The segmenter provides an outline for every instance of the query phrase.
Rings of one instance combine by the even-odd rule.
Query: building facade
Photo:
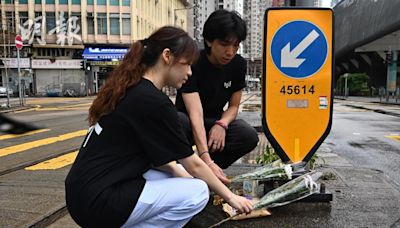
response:
[[[194,28],[194,38],[199,46],[201,47],[203,44],[203,39],[202,35],[203,31],[203,27],[205,22],[211,13],[215,11],[218,7],[217,4],[217,0],[193,0]]]
[[[193,30],[194,38],[200,47],[201,48],[203,47],[204,43],[202,34],[204,25],[205,22],[212,12],[219,9],[225,9],[230,11],[234,11],[238,12],[241,17],[244,18],[244,0],[193,0],[193,11],[194,19],[193,24],[194,22]],[[238,52],[239,54],[243,54],[242,47]]]
[[[245,20],[247,21],[248,29],[248,34],[247,39],[244,44],[244,56],[250,60],[259,59],[261,58],[263,46],[262,42],[263,34],[264,14],[266,9],[272,6],[273,0],[250,0],[244,2],[244,10]]]
[[[23,63],[20,67],[23,80],[21,84],[28,93],[39,95],[88,95],[97,93],[102,84],[110,73],[119,63],[132,42],[148,37],[155,29],[165,25],[173,25],[187,29],[189,3],[185,0],[148,0],[144,1],[124,0],[1,0],[1,11],[0,55],[6,64],[0,67],[1,77],[0,84],[8,83],[14,91],[18,91],[16,51],[14,41],[16,34],[21,35],[24,41],[24,46],[20,53]]]
[[[296,2],[296,6],[308,6],[319,7],[323,6],[323,2],[324,0],[297,0]],[[326,0],[325,1],[325,2],[329,2]]]

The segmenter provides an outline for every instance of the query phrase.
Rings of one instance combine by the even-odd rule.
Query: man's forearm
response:
[[[203,119],[198,119],[200,120],[194,121],[192,123],[193,134],[195,145],[196,143],[197,150],[200,154],[201,153],[205,151],[208,151],[207,141],[206,132]]]
[[[235,106],[230,106],[222,115],[221,119],[220,120],[227,125],[228,125],[233,121],[236,119],[238,113],[239,107]]]

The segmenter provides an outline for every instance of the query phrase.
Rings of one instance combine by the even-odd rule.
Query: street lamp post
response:
[[[344,74],[345,82],[345,86],[344,97],[347,98],[348,94],[347,81],[349,74],[350,73],[346,73]]]

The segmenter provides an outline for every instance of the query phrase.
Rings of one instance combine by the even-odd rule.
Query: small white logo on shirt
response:
[[[227,89],[231,87],[232,81],[228,81],[230,82],[224,82],[224,87]]]

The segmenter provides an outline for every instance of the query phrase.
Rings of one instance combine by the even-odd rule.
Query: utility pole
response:
[[[5,81],[7,97],[7,104],[6,102],[7,108],[10,108],[10,98],[9,91],[8,74],[7,63],[6,59],[7,57],[7,53],[5,37],[5,29],[7,24],[5,20],[2,19],[6,17],[2,17],[1,19],[2,23],[1,22],[2,29],[3,45],[4,51],[3,49],[3,54],[4,58],[3,59],[5,74]],[[3,1],[2,2],[3,4]]]

